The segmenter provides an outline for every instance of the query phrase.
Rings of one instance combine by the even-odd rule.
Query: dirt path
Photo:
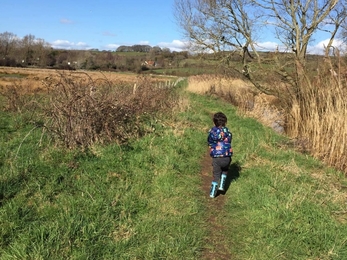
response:
[[[206,247],[203,252],[203,256],[202,259],[209,260],[215,259],[218,260],[231,260],[232,258],[226,245],[224,237],[223,228],[221,221],[225,214],[223,209],[224,207],[226,197],[225,196],[225,192],[221,193],[219,192],[216,198],[210,198],[209,193],[211,185],[212,177],[212,161],[207,151],[202,161],[201,179],[202,177],[202,188],[205,195],[206,193],[206,212],[207,228],[209,234],[206,239]]]

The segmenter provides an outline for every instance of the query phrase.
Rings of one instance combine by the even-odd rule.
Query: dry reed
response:
[[[306,78],[306,84],[301,86],[300,91],[297,95],[292,95],[293,99],[289,100],[285,99],[282,105],[280,100],[276,97],[262,94],[253,90],[251,86],[241,80],[216,76],[211,76],[207,75],[190,77],[187,89],[192,92],[202,94],[215,95],[227,100],[239,108],[244,114],[255,118],[264,124],[273,128],[279,132],[285,131],[288,136],[295,140],[298,148],[302,149],[331,166],[344,172],[347,172],[347,104],[346,100],[347,92],[346,76],[342,74],[340,67],[337,73],[331,73],[326,69],[330,73],[321,73],[312,79]]]
[[[278,98],[261,93],[253,88],[252,85],[242,80],[218,75],[200,75],[198,76],[193,76],[189,78],[187,90],[194,93],[211,95],[215,95],[229,102],[238,107],[242,114],[255,118],[264,124],[275,129],[277,131],[283,133],[284,118],[284,114],[281,108],[276,105],[278,102]]]
[[[288,126],[287,133],[290,137],[299,139],[306,144],[311,154],[328,164],[345,172],[347,171],[347,149],[346,151],[347,139],[347,103],[345,98],[347,94],[347,86],[345,81],[335,75],[330,74],[319,74],[315,80],[307,80],[305,87],[301,87],[301,92],[293,102],[292,108],[288,116],[287,123]]]

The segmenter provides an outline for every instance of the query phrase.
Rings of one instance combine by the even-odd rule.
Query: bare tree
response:
[[[264,14],[268,17],[268,25],[274,26],[277,38],[294,54],[295,65],[298,78],[300,78],[304,75],[304,71],[306,60],[306,55],[308,51],[308,47],[314,36],[318,31],[322,30],[330,33],[331,37],[327,47],[327,51],[331,47],[335,38],[337,32],[341,24],[346,18],[346,8],[344,4],[345,0],[260,0],[252,0],[255,6],[264,10]]]
[[[281,63],[276,56],[273,70],[281,79],[293,86],[296,93],[305,79],[306,56],[309,44],[313,41],[313,37],[318,31],[323,30],[330,33],[330,41],[327,50],[331,48],[337,32],[346,18],[346,0],[175,0],[174,8],[176,19],[185,36],[195,51],[220,53],[227,51],[228,55],[223,54],[224,60],[231,53],[239,51],[242,57],[242,72],[257,88],[266,93],[272,92],[268,88],[259,83],[247,64],[247,57],[256,58],[259,63],[258,70],[261,70],[261,59],[258,52],[257,39],[257,33],[261,33],[262,25],[266,30],[266,34],[273,34],[286,46],[290,54],[289,63],[287,57]]]
[[[339,31],[342,32],[347,29],[346,28],[347,6],[347,1],[343,0],[338,2],[335,8],[332,12],[331,11],[328,18],[326,21],[326,25],[330,25],[332,29],[328,31],[329,30],[322,29],[323,31],[327,31],[331,35],[328,43],[326,47],[325,54],[326,58],[328,56],[330,52],[328,51],[332,48],[334,48],[333,44]],[[343,36],[342,35],[340,32],[340,36]]]
[[[255,27],[260,25],[257,21],[257,12],[251,12],[252,8],[250,0],[175,0],[175,16],[179,25],[183,30],[184,35],[191,43],[191,47],[194,51],[220,53],[224,51],[231,53],[237,52],[241,53],[243,65],[246,65],[246,57],[252,57],[249,51],[250,48],[252,52],[259,60],[259,56],[255,45],[256,31]],[[230,57],[222,56],[227,59]]]
[[[38,38],[34,41],[33,47],[34,55],[34,60],[36,65],[43,67],[47,64],[47,58],[51,47],[49,43],[48,44],[45,40]]]
[[[195,52],[204,53],[214,53],[221,62],[220,65],[229,67],[233,58],[239,54],[241,58],[241,64],[236,65],[233,63],[232,71],[233,71],[248,78],[253,85],[262,92],[270,94],[275,92],[260,82],[257,74],[253,76],[249,65],[250,61],[256,61],[256,63],[261,64],[261,57],[258,51],[257,44],[261,27],[265,24],[263,13],[258,9],[254,8],[254,3],[250,0],[175,0],[174,9],[175,17],[187,41],[190,42],[190,49]]]
[[[28,64],[32,64],[34,56],[34,50],[33,48],[35,44],[35,38],[37,38],[33,35],[29,34],[25,36],[24,36],[21,42],[21,44],[23,55],[22,53],[25,63]]]
[[[0,33],[0,57],[2,58],[6,58],[15,47],[17,41],[17,37],[15,34],[8,32],[3,32],[5,33]]]

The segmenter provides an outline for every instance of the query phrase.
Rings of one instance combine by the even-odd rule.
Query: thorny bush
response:
[[[139,77],[136,84],[132,86],[128,83],[120,82],[112,83],[105,79],[94,80],[87,78],[78,81],[66,75],[61,75],[60,82],[51,85],[49,96],[50,98],[50,106],[46,109],[50,119],[46,125],[47,129],[61,140],[67,147],[71,148],[79,146],[83,147],[87,147],[95,143],[103,143],[111,141],[122,143],[135,138],[142,136],[153,129],[145,126],[151,120],[160,112],[169,112],[176,103],[176,95],[172,88],[157,88],[154,83],[149,78],[143,77]]]
[[[73,73],[68,75],[62,73],[58,80],[48,77],[46,79],[45,85],[48,90],[45,94],[45,100],[40,100],[40,106],[36,110],[36,118],[45,131],[56,141],[60,142],[65,146],[69,148],[75,148],[77,147],[86,148],[96,143],[102,143],[113,142],[124,143],[132,139],[140,137],[153,130],[150,124],[161,113],[170,112],[177,102],[177,97],[176,93],[172,87],[163,87],[159,88],[153,80],[147,77],[138,76],[135,85],[121,81],[111,82],[105,78],[101,78],[94,80],[86,74],[86,77],[80,78],[73,77]],[[7,99],[18,106],[16,110],[20,109],[20,101],[24,99],[17,93],[15,85],[11,91],[17,95],[8,95]]]

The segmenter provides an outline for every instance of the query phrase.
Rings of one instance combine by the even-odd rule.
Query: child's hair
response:
[[[219,113],[214,114],[213,119],[213,123],[214,121],[215,126],[219,127],[221,126],[225,126],[227,122],[227,118],[225,114],[221,112],[217,112]]]

